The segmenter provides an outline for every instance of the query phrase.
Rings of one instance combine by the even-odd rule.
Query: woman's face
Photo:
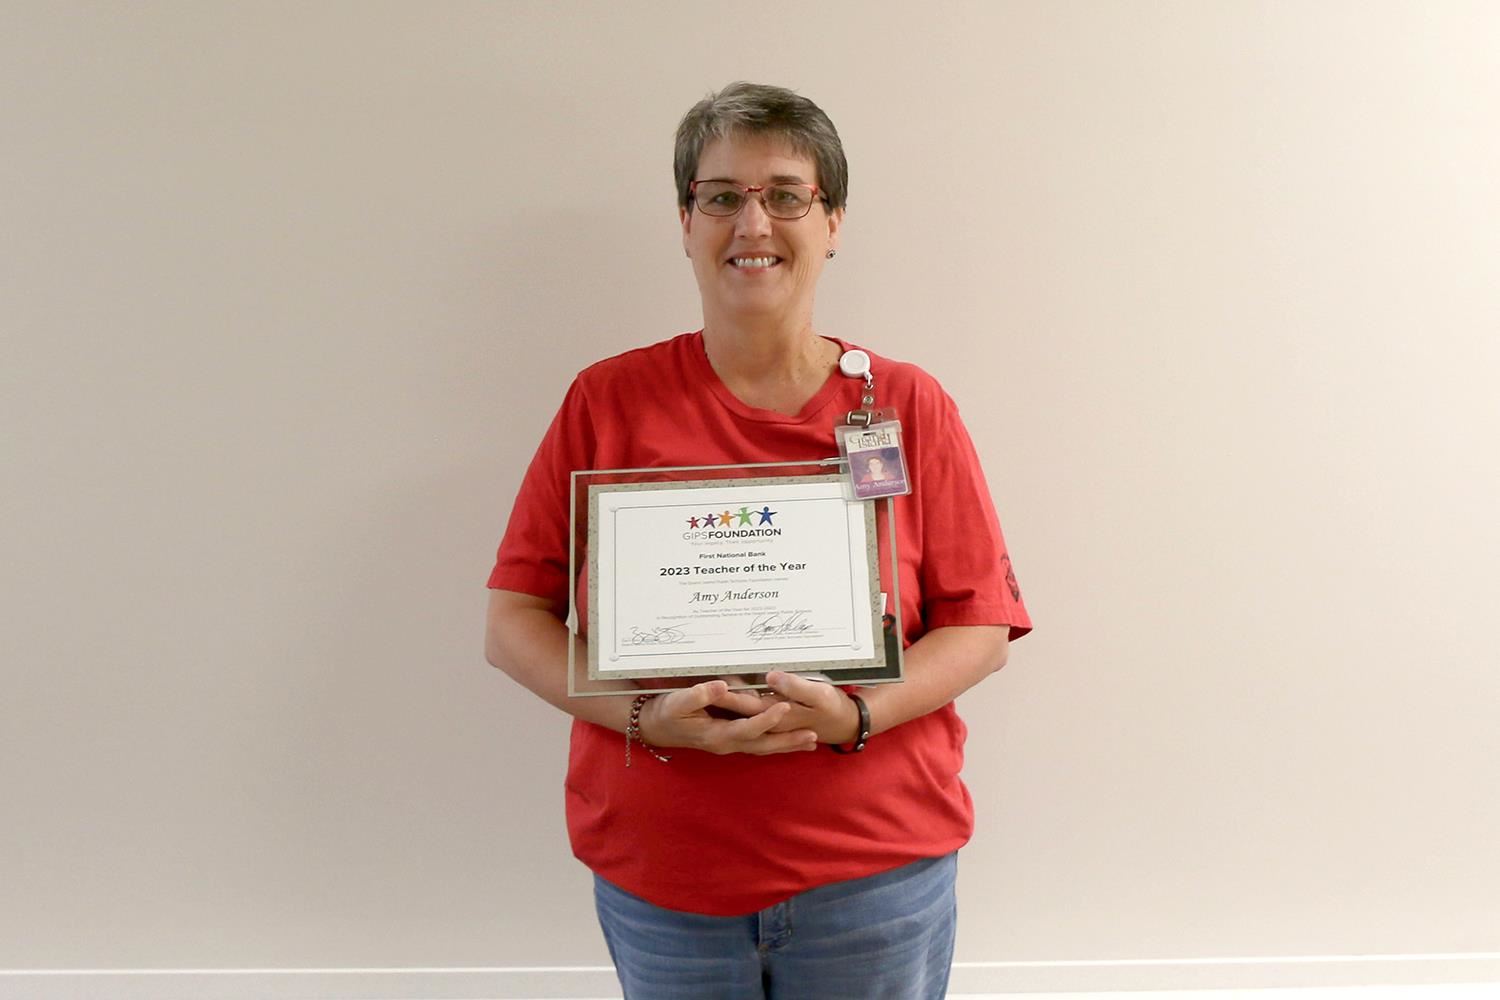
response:
[[[836,248],[842,211],[830,213],[821,201],[816,201],[805,218],[794,220],[775,219],[766,214],[758,194],[749,196],[738,214],[732,217],[706,216],[692,207],[681,212],[684,247],[692,263],[703,302],[705,322],[776,319],[795,324],[810,323],[815,287],[830,248]],[[814,161],[793,152],[782,140],[767,135],[712,140],[702,151],[694,180],[728,180],[744,186],[761,186],[779,182],[818,184]]]
[[[882,459],[877,457],[870,457],[867,466],[869,475],[873,478],[884,478],[885,474],[885,465]]]

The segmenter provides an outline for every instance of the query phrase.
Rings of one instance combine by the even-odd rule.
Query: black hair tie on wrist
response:
[[[870,715],[866,704],[860,696],[855,694],[847,695],[855,704],[858,711],[859,719],[858,732],[852,746],[848,747],[830,743],[828,748],[837,753],[846,754],[862,752],[866,746],[870,735]]]

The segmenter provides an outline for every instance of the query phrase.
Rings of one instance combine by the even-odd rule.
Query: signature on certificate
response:
[[[660,626],[648,629],[643,629],[638,626],[632,626],[628,634],[623,637],[623,642],[628,645],[664,645],[685,642],[687,637],[683,630],[674,627]]]
[[[753,640],[775,637],[795,636],[812,629],[812,625],[805,620],[805,612],[798,611],[790,614],[775,612],[759,614],[753,618],[745,634]]]

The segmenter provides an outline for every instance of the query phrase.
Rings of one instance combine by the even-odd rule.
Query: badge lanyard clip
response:
[[[874,422],[879,413],[873,409],[875,403],[874,388],[875,383],[869,355],[862,350],[854,349],[843,353],[839,360],[840,371],[847,377],[864,379],[864,390],[861,400],[861,409],[848,411],[845,423],[850,426],[867,427]]]
[[[863,379],[863,390],[860,409],[847,412],[844,424],[835,429],[842,463],[847,471],[849,485],[856,500],[866,500],[910,494],[911,486],[901,442],[901,425],[895,414],[875,408],[875,383],[869,355],[860,349],[845,351],[839,360],[840,371],[847,377]]]

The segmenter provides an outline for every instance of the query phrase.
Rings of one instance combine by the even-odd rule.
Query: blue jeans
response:
[[[707,916],[659,908],[595,876],[595,898],[598,917],[627,1000],[941,1000],[946,992],[954,945],[956,853],[863,878],[818,887],[756,913],[738,917]]]

